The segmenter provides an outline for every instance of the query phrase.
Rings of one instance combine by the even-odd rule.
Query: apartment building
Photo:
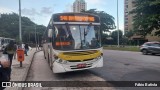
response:
[[[75,2],[73,4],[73,12],[81,12],[82,10],[86,10],[87,8],[87,2],[86,4],[85,0],[75,0]]]
[[[133,17],[134,15],[133,14],[129,14],[129,12],[133,10],[135,7],[136,9],[135,4],[135,0],[124,0],[124,32],[126,33],[131,30],[133,30]],[[135,35],[129,39],[136,40],[141,40],[156,41],[160,41],[160,37],[154,36],[154,30],[152,34],[153,35],[147,35],[145,38],[141,35]]]

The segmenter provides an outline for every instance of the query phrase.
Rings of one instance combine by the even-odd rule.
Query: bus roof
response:
[[[100,23],[100,19],[99,16],[93,14],[87,13],[55,13],[57,14],[53,14],[51,20],[53,20],[53,22],[86,22],[89,23],[87,22],[92,23]]]
[[[79,13],[75,12],[77,13],[72,12],[68,12],[66,13],[57,13],[53,14],[53,16],[56,15],[90,15],[98,17],[100,16],[94,14],[88,13]]]

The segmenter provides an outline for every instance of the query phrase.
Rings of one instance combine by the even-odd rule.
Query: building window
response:
[[[126,8],[128,8],[128,5],[126,5]]]

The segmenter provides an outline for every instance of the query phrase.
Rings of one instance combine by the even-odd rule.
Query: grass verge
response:
[[[139,47],[135,46],[127,46],[123,47],[111,46],[103,46],[104,49],[111,50],[115,50],[126,51],[130,51],[139,52],[139,50],[140,52]]]

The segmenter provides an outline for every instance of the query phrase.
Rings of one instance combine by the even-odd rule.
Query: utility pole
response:
[[[118,46],[116,47],[119,47],[119,16],[118,12],[119,14],[118,5],[118,0],[117,1],[117,35],[118,33],[117,38],[117,44]]]
[[[37,34],[36,29],[36,24],[35,26],[35,37],[36,49],[37,52],[37,41],[36,32]]]
[[[39,34],[37,32],[37,40],[38,38],[37,43],[39,46]]]
[[[20,47],[22,50],[22,36],[21,23],[21,0],[19,0],[19,37]],[[22,61],[20,61],[20,67],[22,67]]]
[[[21,24],[21,0],[19,0],[19,36],[20,44],[22,44],[22,37]]]

